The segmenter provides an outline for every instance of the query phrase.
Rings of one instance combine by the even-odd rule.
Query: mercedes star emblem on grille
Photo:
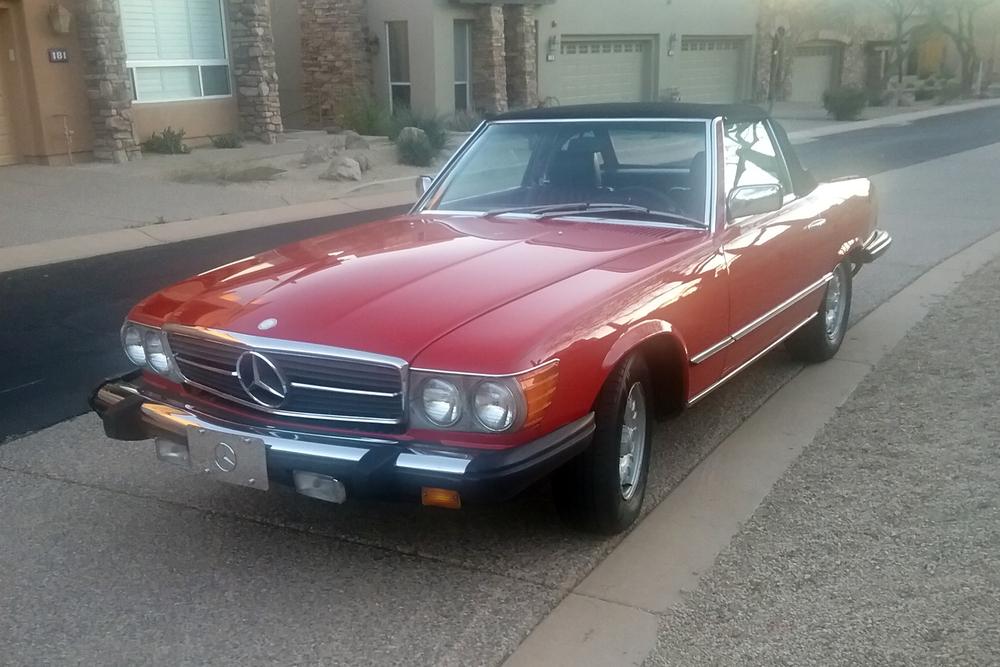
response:
[[[265,356],[255,351],[246,351],[239,358],[236,365],[237,378],[243,390],[256,402],[267,407],[276,408],[281,406],[288,394],[288,385],[281,373],[272,361]]]

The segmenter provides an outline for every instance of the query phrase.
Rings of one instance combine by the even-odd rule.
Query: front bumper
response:
[[[875,229],[861,246],[856,249],[852,257],[855,263],[859,265],[871,263],[884,255],[891,245],[892,239],[888,232]]]
[[[293,472],[300,471],[329,476],[343,483],[351,496],[418,495],[424,486],[458,491],[463,501],[481,502],[508,499],[563,464],[588,446],[594,431],[594,417],[592,413],[535,441],[504,451],[486,451],[443,447],[439,444],[403,442],[389,438],[318,434],[292,431],[284,427],[261,427],[238,423],[200,412],[196,407],[162,394],[145,384],[139,370],[99,386],[90,399],[91,406],[103,421],[106,434],[112,438],[131,441],[157,438],[171,441],[187,447],[191,429],[202,429],[225,435],[262,440],[265,448],[268,477],[276,483],[294,487]]]

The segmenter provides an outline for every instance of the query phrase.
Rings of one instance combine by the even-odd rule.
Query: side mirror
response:
[[[784,194],[782,186],[777,184],[741,186],[734,189],[727,198],[727,213],[729,221],[747,216],[764,214],[776,211],[782,207]]]
[[[425,175],[417,176],[416,183],[416,192],[418,197],[423,195],[429,188],[433,182],[434,178],[433,176]]]

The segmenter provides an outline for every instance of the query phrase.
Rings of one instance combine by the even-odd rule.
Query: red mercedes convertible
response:
[[[278,483],[331,503],[373,494],[417,498],[425,505],[458,508],[464,503],[507,498],[548,476],[561,514],[582,528],[610,534],[624,530],[638,517],[647,483],[654,420],[693,405],[781,342],[796,358],[813,363],[831,358],[842,343],[850,312],[852,276],[886,251],[892,239],[876,227],[873,185],[863,177],[818,184],[800,165],[783,129],[756,107],[622,104],[541,109],[503,114],[482,124],[435,178],[420,179],[420,199],[409,214],[303,241],[207,271],[148,297],[131,311],[122,329],[124,352],[138,369],[97,388],[91,401],[111,438],[154,441],[157,458],[222,481],[263,489]]]

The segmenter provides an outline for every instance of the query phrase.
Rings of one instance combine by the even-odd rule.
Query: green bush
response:
[[[429,166],[439,151],[433,147],[426,133],[418,133],[416,134],[409,134],[397,135],[396,141],[399,158],[403,164],[415,166]]]
[[[930,100],[935,98],[936,94],[936,90],[932,88],[928,87],[918,88],[915,92],[914,97],[915,101],[925,101]]]
[[[215,148],[224,149],[232,149],[241,148],[243,145],[243,137],[238,133],[230,133],[228,134],[211,136],[211,143]]]
[[[142,149],[147,152],[151,153],[170,154],[186,154],[190,152],[190,149],[183,141],[185,134],[184,130],[174,130],[169,126],[160,132],[154,132],[147,141],[142,142]]]
[[[471,132],[475,130],[482,121],[482,117],[476,113],[468,111],[460,111],[452,115],[446,122],[447,129],[458,132]]]
[[[938,92],[937,101],[942,104],[959,99],[962,95],[962,89],[961,84],[956,81],[945,81]]]
[[[385,136],[390,130],[391,124],[389,115],[383,106],[369,95],[359,95],[347,100],[337,116],[338,123],[345,128],[352,130],[361,135],[376,136]]]
[[[868,94],[863,88],[847,86],[826,91],[823,96],[823,107],[837,120],[856,120],[866,105],[868,100]]]
[[[399,109],[392,118],[390,131],[388,135],[391,140],[396,141],[403,128],[408,127],[416,127],[424,131],[432,148],[436,151],[443,149],[447,142],[448,136],[445,121],[439,116],[420,114],[409,109]]]

